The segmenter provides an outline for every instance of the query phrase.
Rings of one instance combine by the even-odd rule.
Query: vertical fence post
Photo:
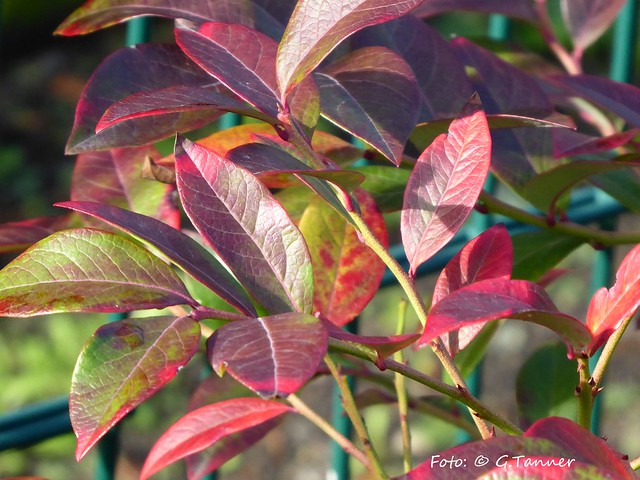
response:
[[[617,81],[624,82],[630,82],[633,80],[638,41],[639,5],[638,0],[627,0],[615,23],[610,72],[610,78]]]

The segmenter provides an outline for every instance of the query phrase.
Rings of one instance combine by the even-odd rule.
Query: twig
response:
[[[411,471],[412,466],[411,435],[408,423],[408,401],[405,381],[405,377],[395,371],[394,378],[395,389],[398,403],[398,409],[400,425],[402,434],[403,450],[403,464],[405,472]],[[403,298],[400,302],[398,310],[398,320],[397,324],[396,335],[401,335],[404,333],[407,307],[407,301]],[[400,350],[394,354],[394,359],[399,363],[404,363],[404,356],[402,350]]]
[[[630,323],[633,317],[629,317],[617,328],[607,341],[593,371],[592,378],[595,388],[598,388],[602,380],[603,376],[615,350],[616,347]]]

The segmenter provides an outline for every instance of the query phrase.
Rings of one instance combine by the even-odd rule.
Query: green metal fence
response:
[[[68,409],[68,399],[63,397],[8,413],[0,417],[0,452],[10,449],[23,448],[71,431]],[[623,82],[632,82],[634,74],[635,60],[638,49],[638,22],[639,0],[628,0],[615,23],[611,55],[610,78]],[[583,224],[597,222],[604,228],[613,228],[617,216],[624,211],[623,207],[609,197],[594,190],[583,189],[574,196],[569,214],[574,222]],[[494,222],[503,221],[512,235],[531,228],[506,219],[478,215],[453,239],[451,243],[422,266],[418,271],[418,275],[427,275],[438,271],[471,239]],[[98,446],[98,460],[95,475],[95,480],[113,480],[119,451],[119,429],[115,428],[101,440]],[[592,268],[591,291],[609,284],[612,271],[612,250],[597,251]],[[350,480],[349,457],[338,445],[332,447],[331,478],[342,480]],[[136,18],[128,23],[126,43],[132,45],[146,41],[149,34],[149,27],[147,18]],[[507,18],[497,15],[489,16],[487,28],[488,34],[493,40],[505,40],[509,35],[510,23]],[[333,397],[333,424],[345,436],[351,435],[351,424],[342,411],[339,397],[336,391]],[[408,266],[401,245],[391,247],[392,253],[404,267]],[[469,383],[477,396],[481,387],[479,370]],[[597,403],[594,412],[594,433],[598,433],[600,410]],[[396,283],[388,271],[382,281],[382,287]],[[222,118],[229,126],[237,122],[237,118],[229,115]],[[213,480],[219,476],[213,474],[206,478]],[[350,327],[355,329],[357,321]],[[599,395],[598,402],[603,398]]]

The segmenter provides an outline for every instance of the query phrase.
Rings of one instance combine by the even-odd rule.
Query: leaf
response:
[[[384,359],[392,355],[396,352],[405,348],[411,345],[419,338],[420,334],[407,334],[391,336],[366,336],[351,333],[338,327],[333,323],[326,321],[325,325],[331,337],[356,346],[356,348],[363,346],[371,349],[375,351],[378,358]]]
[[[543,346],[532,353],[519,371],[516,382],[516,394],[521,425],[528,427],[538,420],[550,416],[576,417],[575,387],[579,384],[579,378],[576,368],[576,363],[566,359],[566,349],[560,342]]]
[[[410,68],[402,58],[394,52],[383,47],[367,47],[356,50],[340,60],[330,65],[314,77],[320,89],[322,114],[330,120],[377,149],[396,165],[400,164],[404,146],[415,124],[419,111],[419,98],[415,78]]]
[[[486,13],[495,13],[526,20],[533,23],[538,23],[538,18],[533,2],[529,0],[513,0],[506,2],[503,0],[484,0],[481,2],[474,0],[432,0],[425,2],[414,10],[413,14],[419,17],[429,17],[440,14],[458,10],[465,10]]]
[[[245,288],[272,314],[295,310],[303,312],[311,311],[313,300],[311,261],[303,238],[282,207],[267,189],[253,175],[213,152],[185,139],[178,138],[176,145],[176,167],[178,188],[185,211],[205,240],[229,267]]]
[[[278,402],[253,398],[238,398],[206,406],[190,412],[175,423],[162,435],[151,451],[144,465],[140,476],[141,480],[145,480],[155,473],[169,465],[187,456],[201,451],[209,447],[218,441],[236,433],[261,424],[287,412],[293,411],[293,409]]]
[[[436,304],[450,293],[463,287],[482,280],[495,279],[510,279],[513,262],[513,249],[509,235],[505,227],[500,223],[488,229],[465,245],[447,264],[436,282],[432,299],[432,305]],[[463,327],[459,330],[443,335],[442,339],[449,352],[454,356],[468,345],[485,325],[480,323],[466,327]]]
[[[440,33],[412,15],[406,15],[397,19],[364,29],[353,36],[352,43],[358,48],[366,46],[378,45],[390,48],[401,56],[410,67],[416,77],[420,99],[420,110],[419,121],[423,122],[443,118],[453,118],[473,94],[473,88],[466,75],[464,66],[457,57],[453,49]],[[446,125],[441,133],[446,132]],[[425,149],[427,145],[419,149]]]
[[[613,22],[624,5],[626,0],[562,0],[561,4],[563,20],[570,33],[574,47],[574,56],[580,57],[582,52],[600,37],[609,27]]]
[[[134,243],[111,233],[88,229],[77,229],[58,232],[35,244],[0,271],[0,315],[21,317],[58,312],[126,312],[139,309],[160,308],[178,304],[196,305],[173,270],[162,261]]]
[[[250,26],[253,24],[251,2],[243,0],[204,2],[200,0],[92,0],[86,2],[69,16],[58,28],[55,33],[66,36],[86,34],[141,15],[154,15],[176,19],[181,18],[196,22],[211,21],[219,21],[229,23],[239,23]]]
[[[599,174],[589,179],[589,182],[601,189],[616,200],[626,208],[633,212],[640,212],[640,177],[635,170],[614,170],[608,172]]]
[[[200,328],[198,323],[189,317],[154,317],[150,318],[132,318],[110,323],[99,328],[84,347],[78,359],[73,377],[69,402],[70,416],[74,431],[78,439],[76,455],[78,461],[125,415],[154,394],[173,378],[198,350],[200,343]]]
[[[379,209],[383,212],[389,212],[401,210],[404,192],[406,186],[410,175],[410,171],[405,169],[388,166],[374,165],[353,168],[355,171],[364,175],[365,179],[361,186],[365,190],[372,196]]]
[[[401,16],[420,4],[423,0],[396,0],[389,2],[378,0],[302,0],[297,3],[278,48],[276,66],[280,97],[284,100],[292,89],[298,84],[343,40],[364,27],[384,22]]]
[[[323,317],[340,326],[347,324],[361,312],[377,291],[386,268],[381,259],[368,247],[359,240],[356,230],[320,199],[316,197],[308,205],[298,225],[307,242],[314,271],[314,311],[320,312]],[[356,196],[364,219],[377,237],[385,246],[389,242],[384,220],[372,199],[365,191],[357,190]]]
[[[176,45],[141,44],[134,47],[128,47],[117,51],[105,59],[94,72],[86,85],[78,102],[72,131],[66,147],[66,153],[70,154],[121,147],[139,146],[174,135],[176,131],[181,132],[201,127],[218,117],[222,112],[218,110],[176,112],[134,119],[119,123],[98,133],[95,130],[101,117],[112,104],[127,97],[144,92],[149,96],[155,91],[176,87],[197,89],[213,83],[213,79],[197,65],[189,60]]]
[[[429,313],[423,334],[417,344],[422,345],[427,344],[439,335],[470,325],[506,318],[523,320],[545,326],[560,335],[569,347],[569,355],[573,355],[573,350],[579,350],[591,341],[591,336],[585,326],[575,318],[559,312],[543,288],[529,281],[498,278],[481,281],[454,291],[434,305]]]
[[[554,154],[554,158],[560,158],[572,156],[599,153],[605,151],[613,150],[629,143],[636,136],[640,133],[640,129],[631,129],[626,131],[603,137],[595,137],[572,131],[562,130],[554,131]]]
[[[55,217],[41,217],[20,221],[0,224],[0,253],[15,252],[21,251],[42,239],[57,231],[68,227],[71,219],[68,215]]]
[[[562,86],[567,87],[573,92],[598,106],[619,116],[634,127],[640,128],[640,88],[636,86],[624,83],[617,82],[606,78],[589,75],[564,75],[552,77],[553,81]]]
[[[543,278],[545,274],[569,254],[585,242],[581,238],[560,234],[551,229],[515,234],[512,238],[514,251],[513,278],[528,280],[537,282]]]
[[[115,207],[102,204],[87,202],[63,202],[55,205],[71,209],[98,218],[128,233],[157,248],[182,269],[244,313],[250,315],[256,315],[256,311],[249,298],[233,276],[228,273],[227,269],[197,242],[187,235],[163,223],[149,217]]]
[[[409,179],[405,193],[401,221],[402,242],[410,264],[410,274],[414,275],[417,267],[433,255],[448,242],[461,227],[473,208],[485,181],[490,164],[491,141],[485,116],[476,98],[465,107],[458,118],[451,123],[448,135],[440,135],[434,143],[421,154]]]
[[[314,375],[327,350],[327,332],[319,320],[311,315],[300,313],[287,313],[278,315],[240,321],[230,323],[216,330],[207,342],[208,358],[215,371],[220,375],[227,372],[244,385],[264,398],[280,396],[284,397],[298,390]]]
[[[546,171],[535,176],[524,186],[521,192],[523,197],[532,203],[536,207],[552,216],[556,213],[556,204],[563,195],[589,177],[599,174],[615,170],[628,169],[632,167],[640,167],[640,163],[621,161],[616,162],[606,161],[574,161]]]
[[[594,338],[587,351],[588,355],[592,355],[626,319],[633,315],[640,306],[640,245],[636,245],[625,257],[616,272],[616,283],[609,289],[603,287],[597,290],[590,301],[586,319],[586,325]]]
[[[158,156],[158,151],[154,147],[148,146],[131,149],[118,149],[105,152],[94,152],[79,155],[76,161],[71,184],[71,200],[96,202],[132,210],[144,215],[155,218],[177,228],[180,220],[180,213],[171,196],[175,189],[171,186],[143,179],[141,175],[143,160],[148,156]]]

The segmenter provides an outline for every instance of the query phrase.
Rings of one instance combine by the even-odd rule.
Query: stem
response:
[[[572,56],[559,42],[553,30],[551,20],[548,13],[546,0],[535,0],[535,7],[539,21],[539,29],[546,43],[564,67],[568,73],[573,75],[582,73],[582,68],[579,62],[579,55]]]
[[[298,397],[294,394],[290,394],[286,399],[296,410],[300,414],[309,420],[319,428],[331,438],[347,452],[351,456],[364,465],[367,469],[371,470],[369,458],[348,439],[333,428],[333,426],[309,407]]]
[[[578,358],[578,367],[580,382],[576,390],[578,397],[578,424],[590,431],[591,429],[591,420],[594,398],[592,394],[592,387],[590,384],[590,373],[588,359],[584,358]]]
[[[360,440],[364,447],[369,463],[369,470],[374,474],[377,479],[385,480],[389,479],[371,442],[369,434],[362,418],[359,412],[346,378],[340,371],[338,367],[327,353],[324,359],[337,384],[340,391],[344,410],[349,417]]]
[[[534,214],[513,206],[498,199],[494,196],[485,191],[480,194],[479,199],[487,208],[490,213],[499,214],[505,216],[522,223],[548,229],[552,229],[560,233],[574,236],[585,240],[592,243],[597,243],[603,246],[609,246],[640,243],[640,233],[634,232],[617,232],[605,231],[591,228],[570,222],[559,222],[554,225],[549,225],[545,216]]]
[[[594,388],[598,388],[602,380],[603,376],[615,350],[615,349],[621,338],[631,321],[632,317],[630,316],[617,328],[607,341],[597,362],[592,375],[592,383],[595,381]]]
[[[407,419],[408,413],[408,401],[405,381],[405,377],[396,372],[394,376],[396,393],[398,402],[398,409],[400,425],[402,434],[403,450],[403,464],[405,472],[412,470],[411,439],[411,435]],[[399,303],[398,319],[396,335],[401,335],[404,333],[407,307],[407,301],[403,299]],[[400,363],[404,363],[404,356],[401,349],[394,354],[394,360]]]

